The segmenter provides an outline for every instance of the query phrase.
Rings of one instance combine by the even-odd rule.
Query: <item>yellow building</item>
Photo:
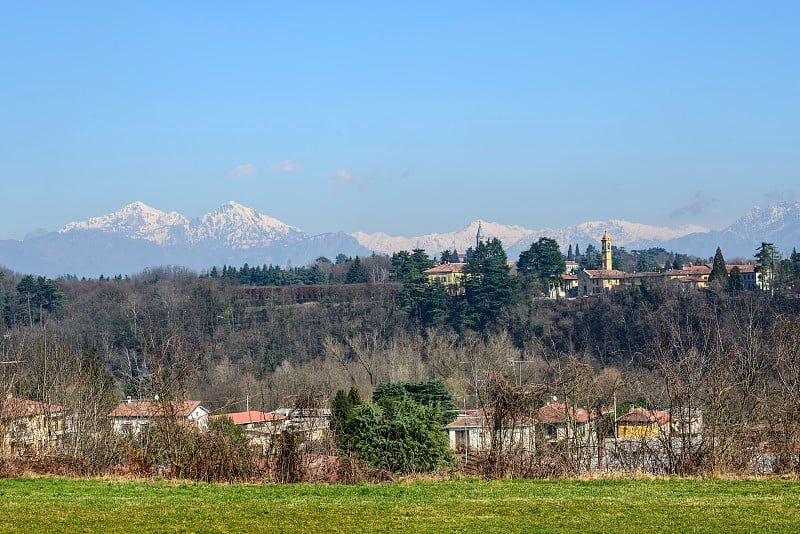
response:
[[[664,412],[654,410],[650,410],[640,407],[636,407],[626,414],[616,419],[616,426],[617,438],[622,439],[643,439],[665,437],[669,436],[670,415]]]
[[[0,401],[0,453],[9,454],[37,453],[54,452],[62,442],[63,438],[65,420],[63,407],[30,400],[10,397]]]
[[[425,274],[430,282],[439,282],[445,285],[451,285],[458,284],[465,275],[465,270],[468,264],[462,263],[450,263],[436,266],[423,272]]]

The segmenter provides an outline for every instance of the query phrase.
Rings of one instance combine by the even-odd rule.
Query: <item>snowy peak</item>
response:
[[[417,248],[425,249],[429,254],[435,254],[444,250],[456,250],[463,253],[470,247],[475,247],[479,224],[486,239],[498,238],[505,244],[517,242],[532,232],[520,226],[507,226],[496,223],[476,220],[459,230],[447,233],[434,233],[421,236],[410,237],[392,236],[382,232],[370,234],[359,232],[351,234],[362,246],[374,251],[388,254],[402,250],[411,250]]]
[[[740,238],[751,239],[766,239],[771,236],[778,235],[790,230],[796,230],[800,225],[800,202],[785,202],[774,206],[764,207],[755,207],[749,212],[724,230]]]
[[[234,249],[243,249],[268,246],[275,240],[302,238],[305,234],[300,230],[235,202],[230,201],[200,218],[190,221],[184,216],[174,212],[166,213],[139,202],[132,203],[115,212],[81,222],[71,222],[57,232],[62,233],[85,230],[94,230],[118,234],[127,238],[147,240],[162,246],[174,245],[192,247],[203,242],[207,242]]]
[[[191,241],[195,243],[207,240],[213,240],[234,248],[249,248],[257,246],[267,246],[272,242],[279,239],[294,238],[299,238],[305,235],[300,229],[288,225],[280,221],[237,203],[232,200],[223,204],[218,208],[191,223]]]
[[[92,218],[86,221],[69,223],[57,232],[62,233],[79,230],[98,230],[106,232],[117,233],[129,238],[150,240],[161,245],[174,244],[181,234],[185,232],[189,221],[183,216],[175,212],[167,213],[151,207],[141,202],[137,201],[126,206],[110,214]]]
[[[448,233],[436,233],[408,238],[391,236],[381,232],[372,234],[358,232],[351,235],[363,246],[377,252],[388,253],[416,248],[423,248],[430,254],[435,254],[446,249],[463,252],[469,247],[474,247],[479,224],[481,225],[484,236],[488,239],[497,238],[501,240],[505,248],[514,252],[528,247],[540,237],[549,237],[555,239],[565,251],[570,243],[586,244],[599,241],[603,233],[607,231],[611,234],[615,245],[620,246],[638,245],[653,241],[667,240],[697,232],[707,232],[706,228],[695,225],[687,225],[675,228],[653,226],[618,220],[592,221],[573,226],[558,228],[527,229],[521,226],[482,221],[474,221],[462,229]]]
[[[599,241],[604,232],[608,231],[615,245],[624,246],[643,241],[659,241],[672,239],[696,232],[708,232],[707,228],[697,225],[685,225],[677,227],[660,227],[614,219],[606,221],[592,221],[583,223],[573,227],[563,229],[577,236],[583,236]]]

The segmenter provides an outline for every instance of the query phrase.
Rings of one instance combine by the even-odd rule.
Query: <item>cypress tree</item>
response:
[[[709,283],[718,282],[723,288],[727,289],[728,283],[728,274],[725,261],[722,253],[720,247],[717,247],[714,257],[712,269],[708,279]]]

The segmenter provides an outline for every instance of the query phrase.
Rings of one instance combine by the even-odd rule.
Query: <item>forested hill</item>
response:
[[[756,342],[768,346],[782,335],[779,330],[797,324],[798,300],[756,291],[699,290],[668,284],[627,289],[590,299],[552,300],[537,298],[535,280],[510,276],[500,266],[505,257],[489,245],[473,262],[476,284],[453,292],[423,284],[410,254],[404,281],[270,288],[242,286],[233,278],[202,276],[180,269],[150,270],[130,278],[55,281],[6,273],[0,281],[3,320],[0,331],[5,358],[36,366],[43,356],[32,339],[60,344],[79,355],[93,354],[112,383],[115,397],[139,394],[152,370],[146,348],[158,340],[181,339],[180,350],[164,361],[191,363],[185,371],[187,394],[219,408],[248,397],[269,410],[283,404],[289,396],[310,387],[329,395],[354,384],[367,393],[381,381],[443,379],[455,395],[469,395],[474,369],[516,371],[524,381],[549,382],[556,362],[577,361],[598,376],[609,372],[621,377],[620,396],[659,398],[660,390],[653,380],[659,358],[670,357],[671,350],[708,351],[710,346],[744,347]],[[507,361],[526,361],[528,365],[510,366]]]

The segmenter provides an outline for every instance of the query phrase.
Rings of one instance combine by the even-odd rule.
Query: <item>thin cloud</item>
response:
[[[712,204],[718,201],[718,199],[707,195],[701,190],[699,190],[694,194],[693,201],[686,205],[673,210],[670,214],[670,218],[682,218],[688,215],[693,216],[699,216],[709,213]]]
[[[302,168],[301,164],[297,163],[290,159],[289,159],[271,164],[271,169],[278,172],[284,173],[296,171]]]
[[[766,199],[771,203],[794,202],[796,198],[794,191],[791,189],[784,191],[770,191],[765,194]]]
[[[346,170],[342,168],[336,171],[330,178],[335,182],[335,188],[336,192],[340,192],[346,189],[347,187],[356,182],[357,178],[356,174]]]
[[[257,166],[250,164],[242,164],[229,171],[228,176],[231,180],[237,178],[254,174],[257,172]]]

